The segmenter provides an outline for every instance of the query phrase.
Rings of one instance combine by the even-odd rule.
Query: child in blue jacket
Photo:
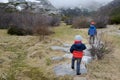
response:
[[[91,22],[91,24],[88,31],[88,35],[90,36],[89,41],[90,44],[94,44],[95,42],[95,36],[97,35],[97,31],[95,26],[95,22]]]

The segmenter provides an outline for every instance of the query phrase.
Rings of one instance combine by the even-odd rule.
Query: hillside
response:
[[[100,16],[96,18],[100,19],[102,21],[103,19],[103,23],[114,24],[120,24],[120,14],[119,16],[120,12],[120,0],[113,0],[113,1],[106,5],[100,8],[97,12],[97,16]]]
[[[53,71],[53,67],[64,62],[70,62],[70,59],[64,59],[60,61],[51,61],[51,58],[55,56],[62,56],[63,54],[63,52],[59,51],[55,51],[51,50],[50,46],[54,46],[58,45],[62,47],[63,43],[67,43],[72,44],[74,39],[75,34],[79,34],[83,36],[83,43],[88,44],[87,38],[88,40],[87,33],[87,29],[73,29],[69,27],[71,26],[66,26],[65,24],[61,24],[60,27],[56,27],[54,28],[55,34],[48,36],[45,37],[45,40],[41,41],[39,39],[41,38],[38,36],[12,36],[7,34],[6,30],[0,30],[0,79],[11,80],[49,80],[73,80],[73,79],[74,76],[70,76],[68,75],[61,77],[57,77]],[[88,65],[88,71],[87,75],[80,75],[82,76],[86,76],[87,79],[88,77],[88,80],[119,80],[120,77],[119,76],[120,66],[118,65],[120,61],[119,57],[119,52],[120,42],[120,38],[117,34],[113,35],[109,34],[109,35],[114,41],[115,48],[114,52],[113,52],[105,57],[103,60],[98,61],[94,61]],[[114,33],[116,32],[117,28],[114,29],[112,28],[108,29],[106,29],[113,32]]]
[[[58,12],[56,8],[47,0],[41,0],[33,1],[19,0],[9,0],[9,2],[7,3],[0,3],[0,8],[5,9],[11,9],[20,11],[27,10],[34,13],[48,14],[54,13],[55,14],[59,13]]]

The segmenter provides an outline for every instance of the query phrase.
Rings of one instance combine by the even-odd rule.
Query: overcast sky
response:
[[[99,2],[101,4],[105,4],[111,1],[114,1],[112,0],[49,0],[54,6],[58,8],[63,7],[75,7],[81,4],[85,5],[89,5],[89,3],[95,2]]]
[[[94,1],[101,3],[101,4],[105,4],[111,1],[114,1],[112,0],[49,0],[56,8],[67,7],[74,7],[82,5],[80,4],[85,5],[89,5],[91,3],[96,2]],[[8,2],[8,0],[0,0],[0,2]],[[34,1],[36,0],[32,0],[30,1]]]

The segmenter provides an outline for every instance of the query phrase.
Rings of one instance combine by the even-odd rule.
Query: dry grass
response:
[[[119,66],[120,60],[120,54],[119,56],[120,52],[119,48],[120,46],[120,39],[119,35],[113,34],[115,35],[111,34],[105,34],[107,35],[103,37],[104,41],[111,43],[109,46],[108,44],[108,47],[112,47],[110,48],[114,50],[109,54],[105,55],[104,59],[99,61],[94,61],[90,64],[88,65],[89,69],[89,71],[88,76],[89,80],[119,80],[120,78],[120,64]],[[117,27],[112,29],[112,27],[107,31],[112,30],[112,32],[115,32],[117,28]],[[112,40],[112,43],[111,42]]]
[[[72,80],[72,76],[56,77],[53,72],[53,68],[55,65],[63,63],[68,61],[69,60],[65,59],[59,62],[52,62],[50,59],[51,57],[56,56],[63,56],[63,52],[59,51],[54,51],[49,48],[53,45],[58,45],[62,46],[62,43],[73,43],[74,37],[77,33],[78,34],[82,35],[84,39],[83,40],[84,43],[88,43],[87,39],[86,41],[87,35],[87,29],[75,29],[69,28],[72,26],[66,26],[65,24],[61,24],[60,27],[56,27],[54,28],[55,34],[45,37],[45,40],[43,41],[39,41],[39,37],[37,36],[14,36],[8,35],[6,30],[0,30],[0,80]],[[114,53],[111,54],[105,57],[106,58],[100,61],[95,61],[91,63],[88,67],[89,69],[88,78],[91,80],[118,80],[120,79],[119,74],[120,76],[120,67],[118,64],[120,63],[119,54],[120,41],[120,37],[116,36],[112,36],[112,38],[114,41],[115,48]]]
[[[59,51],[54,51],[49,48],[53,45],[63,45],[60,43],[73,42],[74,39],[73,39],[76,34],[80,34],[84,35],[84,31],[82,30],[75,30],[70,28],[70,26],[62,25],[60,26],[62,27],[58,27],[53,30],[55,30],[55,34],[52,35],[44,38],[47,38],[43,41],[39,41],[39,36],[14,36],[8,35],[6,30],[0,30],[0,74],[0,80],[37,80],[49,80],[47,79],[54,80],[72,80],[72,77],[68,76],[60,77],[56,77],[53,72],[53,67],[58,64],[60,64],[66,61],[68,61],[67,59],[61,60],[63,61],[53,62],[49,59],[54,56],[62,56],[64,55],[63,52]]]
[[[60,26],[61,27],[56,27],[54,28],[55,34],[52,35],[52,37],[59,39],[63,42],[69,43],[73,43],[75,35],[81,35],[83,38],[83,42],[86,43],[87,43],[87,40],[84,38],[87,38],[87,30],[85,29],[72,29],[71,26],[67,25],[66,26],[63,22]]]

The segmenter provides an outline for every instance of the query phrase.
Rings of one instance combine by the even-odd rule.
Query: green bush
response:
[[[8,30],[8,34],[15,35],[28,35],[32,34],[32,31],[28,29],[26,30],[22,28],[20,28],[16,26],[11,26]]]
[[[120,24],[120,6],[118,6],[118,7],[113,9],[110,15],[110,23],[113,24]]]
[[[110,22],[112,24],[120,24],[120,14],[116,15],[115,15],[111,17]]]

